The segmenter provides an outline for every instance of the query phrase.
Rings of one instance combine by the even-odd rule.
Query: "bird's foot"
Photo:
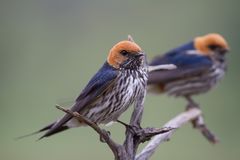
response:
[[[189,103],[186,107],[186,111],[191,110],[189,109],[200,108],[198,104],[194,103]]]
[[[111,132],[109,131],[105,131],[107,130],[102,129],[102,133],[108,136],[109,138],[111,136]],[[106,143],[105,138],[104,140],[103,136],[100,135],[100,140],[102,143]]]
[[[140,126],[130,125],[123,122],[119,120],[115,121],[125,126],[126,130],[126,131],[130,131],[132,134],[137,135],[141,132],[142,128]]]
[[[186,110],[189,110],[195,108],[200,108],[198,104],[196,103],[195,102],[191,97],[187,96],[186,97],[187,102],[188,100],[188,105],[186,106]]]
[[[133,136],[139,140],[139,142],[143,143],[150,140],[153,136],[166,133],[172,130],[177,129],[177,128],[168,127],[158,128],[150,128],[152,127],[143,128],[140,126],[130,125],[118,120],[117,121],[117,122],[125,126],[126,128],[126,132],[131,132]]]

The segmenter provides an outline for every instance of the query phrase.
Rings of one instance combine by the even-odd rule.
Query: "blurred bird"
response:
[[[198,107],[191,97],[198,94],[204,93],[208,91],[218,83],[224,76],[227,67],[226,63],[225,54],[229,51],[229,47],[226,41],[222,36],[218,34],[212,33],[200,37],[196,37],[195,39],[181,46],[170,51],[163,55],[155,57],[149,65],[154,66],[164,64],[175,64],[178,68],[174,70],[158,71],[154,71],[149,73],[148,86],[149,91],[155,93],[166,93],[166,94],[178,97],[185,97],[189,103],[188,108],[192,106]]]
[[[148,84],[150,88],[150,91],[160,93],[166,93],[170,95],[178,96],[182,96],[186,97],[206,92],[212,88],[219,80],[223,78],[226,70],[226,65],[225,54],[230,50],[226,41],[221,35],[217,34],[208,34],[201,37],[196,38],[192,41],[168,52],[164,55],[155,57],[149,65],[154,66],[164,64],[173,64],[177,66],[177,69],[173,70],[159,71],[154,71],[149,73]]]
[[[112,121],[117,121],[120,115],[127,110],[130,105],[134,103],[137,98],[146,91],[147,79],[147,71],[146,58],[145,54],[139,46],[135,42],[127,41],[128,40],[117,43],[110,51],[108,57],[106,61],[100,69],[93,77],[89,82],[75,101],[75,103],[70,110],[74,112],[77,112],[88,119],[97,124],[106,124]],[[71,115],[67,114],[60,119],[50,124],[36,132],[35,133],[46,131],[46,132],[40,139],[47,137],[67,129],[85,125],[74,118]]]

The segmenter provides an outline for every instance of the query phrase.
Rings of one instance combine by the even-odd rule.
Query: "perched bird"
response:
[[[188,107],[200,107],[193,101],[192,96],[206,92],[213,88],[224,76],[227,67],[226,63],[225,54],[229,51],[229,47],[225,39],[219,34],[212,33],[199,37],[197,37],[193,40],[166,53],[166,54],[158,56],[153,59],[149,65],[154,66],[164,64],[173,64],[177,66],[176,70],[154,71],[149,73],[148,86],[149,92],[160,93],[165,93],[172,96],[180,97],[184,97],[189,103]],[[209,131],[205,130],[206,137],[213,137]]]
[[[228,45],[226,41],[221,35],[217,34],[208,34],[201,37],[198,37],[191,41],[177,48],[170,51],[163,55],[155,57],[150,63],[149,66],[154,66],[164,64],[173,64],[177,66],[177,69],[173,70],[157,71],[150,72],[148,82],[150,92],[162,93],[166,93],[177,97],[180,96],[187,97],[209,91],[217,82],[222,79],[225,73],[227,66],[226,67],[225,53],[227,53],[229,49]]]
[[[106,124],[112,121],[117,121],[120,115],[127,110],[130,105],[134,103],[138,96],[146,91],[147,79],[148,74],[147,73],[146,56],[142,49],[134,42],[126,40],[127,41],[122,41],[113,46],[109,53],[106,61],[97,73],[93,77],[89,82],[75,101],[75,103],[70,110],[74,112],[77,112],[88,119],[97,124]],[[50,136],[54,134],[70,128],[85,125],[74,118],[71,115],[67,114],[58,120],[50,124],[36,132],[37,133],[45,131],[47,132],[39,139]]]

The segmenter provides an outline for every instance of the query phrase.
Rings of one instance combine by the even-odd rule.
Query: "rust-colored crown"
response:
[[[122,41],[117,43],[117,44],[113,46],[108,55],[107,62],[112,66],[116,68],[119,68],[119,65],[125,61],[126,59],[126,57],[122,56],[120,52],[124,50],[132,54],[135,54],[141,51],[141,48],[134,42],[129,41],[125,40],[127,41]]]
[[[227,42],[224,38],[224,37],[219,34],[215,33],[210,33],[212,34],[208,34],[200,37],[196,37],[194,40],[194,44],[196,49],[200,51],[200,53],[207,55],[208,55],[212,52],[211,51],[209,48],[210,45],[216,45],[224,49],[229,50],[229,47]]]

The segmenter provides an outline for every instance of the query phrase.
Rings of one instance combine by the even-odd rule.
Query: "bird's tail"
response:
[[[56,122],[52,123],[35,132],[25,135],[17,137],[18,138],[14,138],[17,140],[21,139],[34,135],[42,132],[47,131],[53,127]],[[57,130],[49,135],[47,136],[50,136],[54,134],[58,133],[65,130],[69,128],[68,126],[63,126],[61,127]],[[43,138],[44,137],[40,137],[39,140]]]

